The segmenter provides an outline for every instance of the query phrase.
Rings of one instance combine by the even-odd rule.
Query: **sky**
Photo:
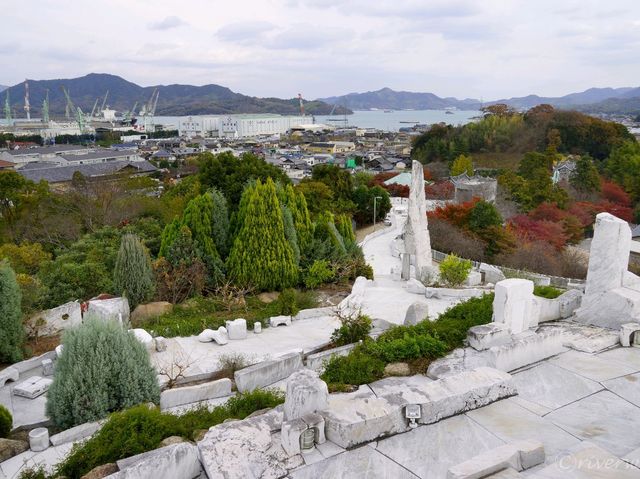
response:
[[[178,83],[199,85],[215,83],[244,94],[265,97],[291,98],[300,93],[308,99],[389,88],[397,90],[428,92],[444,97],[495,99],[531,94],[558,96],[595,87],[640,86],[640,5],[634,0],[236,0],[2,0],[0,36],[0,84],[13,85],[27,79],[75,78],[91,72],[115,74],[143,86]]]

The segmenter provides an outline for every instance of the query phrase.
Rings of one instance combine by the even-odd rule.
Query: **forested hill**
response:
[[[544,151],[549,148],[562,153],[588,154],[596,160],[606,159],[614,148],[627,140],[636,141],[624,125],[595,118],[576,111],[557,110],[549,105],[540,105],[521,114],[505,106],[496,105],[486,109],[485,116],[482,120],[459,127],[448,125],[436,125],[415,140],[412,154],[414,158],[426,163],[434,161],[452,161],[461,154],[473,154],[498,156],[507,153],[518,155],[531,151]]]
[[[155,89],[159,90],[159,97],[156,114],[174,116],[205,114],[274,113],[294,115],[300,112],[298,99],[258,98],[236,93],[223,86],[212,84],[202,86],[182,85],[167,85],[143,87],[114,75],[92,73],[79,78],[51,80],[29,80],[31,110],[32,116],[40,116],[42,104],[48,89],[50,101],[50,111],[52,115],[64,115],[66,102],[62,87],[68,90],[73,102],[86,113],[90,113],[97,98],[99,109],[106,92],[108,91],[107,105],[120,112],[130,111],[137,101],[137,110],[150,99]],[[12,108],[19,116],[23,116],[24,82],[10,87],[10,97]],[[329,114],[333,106],[320,101],[305,102],[305,111],[310,114]],[[337,106],[335,113],[342,114],[346,110]]]

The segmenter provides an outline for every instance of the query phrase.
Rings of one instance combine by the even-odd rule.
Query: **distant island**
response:
[[[519,110],[525,110],[540,104],[549,104],[557,108],[576,110],[589,113],[616,113],[635,114],[640,113],[640,87],[632,88],[593,88],[577,93],[573,93],[559,97],[543,97],[536,95],[532,95],[481,102],[480,100],[467,98],[462,100],[451,97],[442,98],[432,93],[425,93],[402,91],[397,91],[387,88],[361,93],[350,93],[345,95],[322,98],[318,100],[331,104],[355,110],[388,109],[401,110],[439,110],[449,108],[472,110],[494,104],[503,103]]]
[[[92,73],[79,78],[48,80],[28,80],[30,93],[31,114],[35,117],[41,114],[42,103],[48,90],[50,105],[50,113],[57,116],[64,115],[66,102],[62,87],[67,89],[75,105],[79,107],[86,113],[90,113],[97,99],[99,108],[108,90],[106,105],[120,112],[129,112],[137,102],[137,110],[150,99],[156,88],[159,93],[156,115],[165,116],[176,116],[212,114],[273,113],[288,115],[296,115],[300,113],[299,99],[260,98],[249,96],[234,92],[228,88],[213,84],[198,86],[175,84],[143,87],[114,75],[98,73]],[[306,114],[319,115],[326,115],[332,112],[336,114],[352,114],[351,110],[339,106],[335,107],[321,101],[305,101],[304,106]],[[12,109],[21,117],[23,112],[24,82],[9,87]],[[2,94],[3,105],[6,94]]]

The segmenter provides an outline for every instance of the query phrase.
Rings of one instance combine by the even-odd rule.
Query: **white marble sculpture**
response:
[[[417,161],[412,161],[412,179],[410,187],[410,193],[408,205],[408,215],[404,229],[405,253],[413,256],[416,275],[417,279],[422,280],[425,275],[428,275],[432,267],[432,256],[426,211],[426,200],[424,188],[424,178],[423,167],[421,163]],[[402,275],[406,278],[406,273]]]

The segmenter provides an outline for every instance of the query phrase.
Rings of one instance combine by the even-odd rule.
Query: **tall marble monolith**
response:
[[[423,165],[415,159],[412,163],[412,176],[408,206],[408,215],[404,230],[405,249],[406,253],[414,256],[414,263],[417,279],[421,280],[428,274],[432,267],[432,256],[427,216],[426,215],[426,199],[425,195]]]

